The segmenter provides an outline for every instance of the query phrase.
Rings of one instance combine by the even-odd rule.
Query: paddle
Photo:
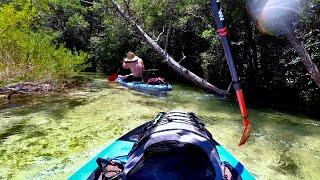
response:
[[[228,34],[227,28],[224,23],[224,19],[220,5],[220,4],[219,0],[211,0],[211,9],[214,16],[215,20],[224,50],[227,62],[232,79],[234,90],[235,88],[237,98],[239,105],[244,125],[244,128],[242,136],[240,139],[239,146],[240,146],[246,143],[246,142],[249,138],[252,130],[248,117],[248,113],[246,107],[244,98],[243,94],[237,74],[232,56],[229,44],[227,37],[227,32]]]
[[[108,81],[115,81],[117,79],[118,75],[117,73],[112,73],[112,74],[108,76]]]
[[[121,65],[118,69],[116,73],[112,73],[112,74],[108,76],[108,81],[115,81],[117,79],[118,75],[119,72],[122,66],[122,63]]]

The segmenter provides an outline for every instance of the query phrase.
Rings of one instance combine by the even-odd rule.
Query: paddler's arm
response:
[[[139,58],[138,62],[142,71],[144,70],[144,63],[142,59],[140,58]]]

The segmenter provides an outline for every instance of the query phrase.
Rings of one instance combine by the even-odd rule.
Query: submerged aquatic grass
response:
[[[302,178],[313,179],[319,176],[320,160],[320,144],[319,123],[310,119],[286,114],[270,110],[250,109],[250,116],[254,129],[253,134],[248,144],[243,147],[239,148],[237,144],[243,128],[237,104],[215,98],[189,86],[181,85],[175,85],[173,91],[166,97],[159,98],[119,87],[114,83],[106,83],[105,79],[95,77],[95,81],[86,90],[76,90],[64,96],[57,96],[39,97],[21,106],[1,110],[0,119],[0,179],[65,179],[114,139],[143,123],[155,117],[158,112],[176,109],[195,112],[199,115],[215,138],[219,142],[232,152],[246,166],[260,179],[270,179],[276,177],[280,179],[297,179]]]

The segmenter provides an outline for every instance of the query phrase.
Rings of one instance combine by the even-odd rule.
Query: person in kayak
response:
[[[142,76],[144,69],[144,65],[143,60],[134,54],[134,53],[130,51],[127,53],[127,57],[124,60],[122,65],[124,69],[130,69],[131,73],[132,74],[119,76],[119,78],[120,78],[129,82],[132,81],[142,81]]]

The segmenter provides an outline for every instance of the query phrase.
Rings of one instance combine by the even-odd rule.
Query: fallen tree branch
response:
[[[176,61],[163,49],[138,25],[137,25],[135,21],[131,19],[129,15],[125,13],[123,9],[113,0],[110,0],[112,4],[117,11],[134,29],[145,41],[147,43],[157,52],[163,57],[165,63],[167,63],[169,67],[170,67],[178,74],[189,80],[193,83],[201,88],[206,91],[211,93],[215,93],[219,95],[224,95],[224,96],[228,94],[226,90],[224,90],[220,89],[201,78],[184,67],[182,66]]]
[[[179,62],[180,64],[185,58],[186,60],[187,55],[186,57],[183,51],[182,53],[182,57],[183,56]]]
[[[156,39],[152,39],[157,42],[158,42],[162,34],[163,34],[165,30],[164,26],[163,29],[161,33],[156,37],[154,33],[154,30],[153,33],[153,37]]]
[[[229,93],[233,84],[233,82],[231,81],[227,89],[228,94]]]
[[[289,41],[299,56],[300,58],[300,60],[303,64],[305,68],[308,72],[310,76],[317,85],[319,88],[320,86],[320,72],[318,68],[314,62],[312,61],[310,56],[307,51],[302,45],[299,41],[294,35],[294,34],[288,31],[287,30],[286,36]]]

